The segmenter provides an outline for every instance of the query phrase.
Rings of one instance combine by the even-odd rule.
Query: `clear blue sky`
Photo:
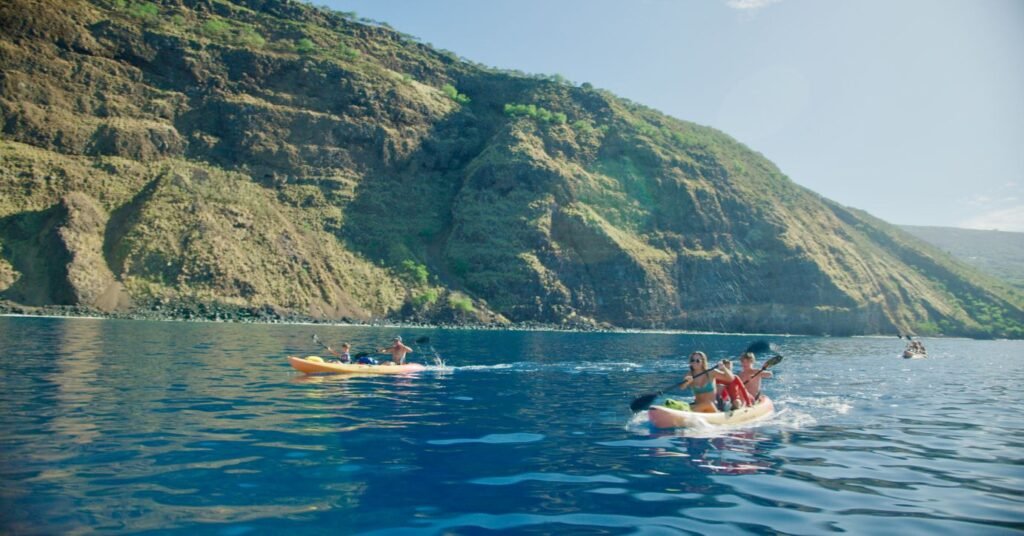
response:
[[[485,65],[545,74],[559,74],[577,83],[588,82],[682,119],[718,128],[774,161],[792,180],[842,204],[860,208],[893,223],[1024,231],[1024,0],[630,0],[314,0],[319,4],[390,24],[398,30]]]

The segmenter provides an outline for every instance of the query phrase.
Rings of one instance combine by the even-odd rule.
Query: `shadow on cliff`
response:
[[[44,210],[20,213],[0,219],[0,239],[2,243],[2,255],[21,276],[9,287],[0,293],[0,298],[31,306],[56,305],[72,305],[76,303],[74,292],[68,280],[68,267],[72,256],[58,235],[59,227],[67,219],[67,210],[58,203]]]

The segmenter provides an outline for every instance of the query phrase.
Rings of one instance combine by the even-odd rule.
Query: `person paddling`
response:
[[[413,349],[403,344],[401,336],[396,336],[393,340],[393,344],[389,347],[379,349],[377,353],[386,353],[391,355],[393,363],[397,365],[402,365],[407,354],[413,351]]]
[[[689,357],[690,374],[686,376],[680,388],[691,387],[695,400],[689,411],[708,413],[713,413],[718,411],[715,405],[716,393],[715,384],[720,380],[726,384],[731,383],[735,377],[731,372],[720,365],[708,372],[707,357],[703,351],[695,351]]]
[[[761,378],[773,378],[772,372],[766,370],[761,371],[759,375],[756,366],[756,356],[751,352],[745,352],[741,357],[741,363],[742,369],[739,374],[740,379],[743,381],[746,388],[755,401],[761,396]]]
[[[339,354],[335,353],[339,359],[340,363],[346,363],[346,364],[351,362],[350,348],[351,348],[349,343],[343,343],[341,346],[341,353]]]

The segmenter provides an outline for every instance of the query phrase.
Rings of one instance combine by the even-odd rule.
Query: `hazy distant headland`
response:
[[[916,226],[902,225],[902,229],[932,244],[960,260],[1008,282],[1020,290],[1024,290],[1024,233],[993,230],[981,230],[946,227]]]

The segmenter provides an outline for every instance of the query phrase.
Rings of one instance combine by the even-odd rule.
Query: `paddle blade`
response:
[[[762,370],[776,365],[783,360],[783,355],[776,355],[766,361],[762,367]]]
[[[761,353],[768,352],[771,348],[771,344],[764,340],[759,340],[751,344],[745,351],[745,353],[748,352],[756,354]]]
[[[415,339],[415,343],[420,344],[428,343],[431,339],[427,336],[422,336]]]
[[[660,394],[661,393],[648,393],[637,398],[629,405],[632,412],[636,413],[647,409]]]

